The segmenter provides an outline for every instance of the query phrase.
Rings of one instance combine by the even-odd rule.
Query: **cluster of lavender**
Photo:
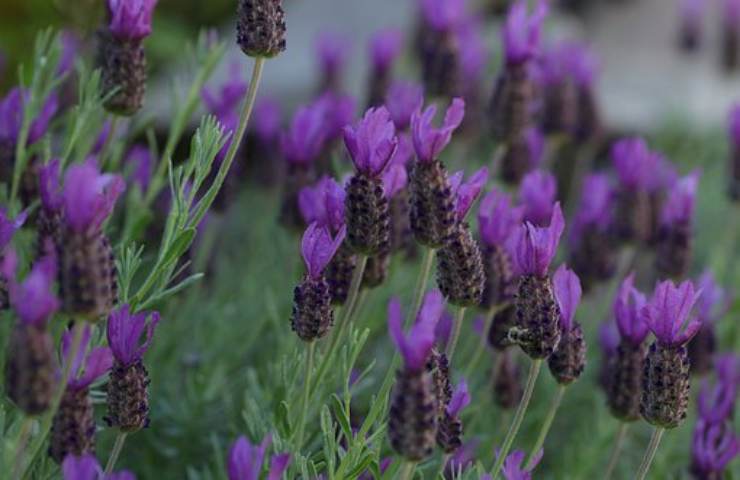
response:
[[[716,27],[720,32],[719,38],[720,64],[728,72],[735,72],[740,65],[740,3],[736,0],[724,0],[720,3],[717,21],[721,23]],[[681,50],[689,54],[697,52],[706,41],[706,25],[707,10],[710,5],[702,0],[682,0],[678,3],[679,15],[678,45]]]

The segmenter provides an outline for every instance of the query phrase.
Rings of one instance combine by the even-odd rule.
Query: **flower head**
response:
[[[451,177],[449,181],[451,190],[455,199],[455,210],[458,221],[463,221],[475,201],[488,180],[488,169],[483,167],[468,177],[467,181],[463,182],[463,171],[458,172]]]
[[[270,442],[270,438],[266,437],[260,445],[252,445],[245,436],[240,436],[232,445],[229,451],[227,464],[227,468],[229,480],[258,480],[259,478],[266,450]]]
[[[329,109],[330,105],[325,99],[321,98],[311,104],[299,108],[294,115],[288,130],[282,135],[281,144],[283,153],[290,164],[307,165],[313,162],[319,155],[326,141]]]
[[[703,419],[699,419],[694,430],[692,442],[692,471],[699,475],[697,478],[720,478],[726,467],[740,452],[740,439],[730,424],[713,424]]]
[[[330,77],[336,75],[344,66],[351,50],[351,43],[348,37],[332,31],[321,31],[317,37],[316,42],[316,50],[320,66],[325,75]]]
[[[438,31],[449,31],[458,26],[460,21],[462,21],[465,15],[465,0],[421,0],[421,8],[424,19],[429,26]]]
[[[696,171],[680,179],[670,191],[661,212],[661,222],[663,225],[686,224],[690,224],[693,218],[696,200],[696,193],[698,186],[699,176],[699,172]]]
[[[69,379],[68,388],[75,390],[80,390],[86,388],[96,380],[110,370],[113,364],[113,358],[111,350],[107,347],[97,347],[89,349],[91,334],[91,326],[88,324],[74,326],[77,328],[83,328],[81,342],[75,357],[70,359],[74,333],[72,330],[65,331],[62,337],[62,362],[65,366],[69,361],[71,364],[69,371],[70,377]]]
[[[558,304],[560,312],[560,326],[562,331],[567,332],[572,329],[576,310],[581,300],[582,290],[579,278],[572,270],[569,270],[563,263],[556,271],[553,276],[553,286],[554,294]]]
[[[16,231],[22,227],[27,218],[27,212],[25,211],[21,213],[14,219],[9,219],[7,212],[4,208],[0,208],[0,255],[8,247]]]
[[[273,456],[270,463],[270,471],[269,469],[267,480],[280,480],[283,478],[283,474],[288,467],[291,461],[291,453],[282,453]]]
[[[412,115],[423,106],[424,101],[423,94],[423,87],[415,82],[397,80],[390,84],[385,100],[385,104],[391,115],[392,120],[399,131],[407,129],[411,123]]]
[[[527,275],[537,275],[542,276],[546,275],[550,264],[556,253],[558,244],[565,225],[561,208],[559,202],[554,207],[549,227],[537,227],[528,221],[519,228],[515,242],[515,251],[514,260],[520,274]]]
[[[323,176],[315,185],[304,187],[299,193],[298,202],[302,217],[307,224],[317,222],[320,226],[329,228],[332,233],[336,233],[341,229],[345,222],[344,212],[345,190],[332,178],[328,176]]]
[[[569,60],[571,72],[575,83],[581,88],[587,89],[592,87],[599,72],[600,67],[600,63],[598,55],[593,49],[586,45],[581,43],[573,43],[571,46],[570,58]]]
[[[53,253],[43,257],[34,264],[30,272],[20,284],[16,282],[15,277],[17,258],[14,250],[9,250],[5,255],[3,262],[2,274],[8,282],[8,291],[11,305],[22,322],[39,327],[43,327],[54,313],[58,310],[60,303],[53,291],[53,286],[56,279],[57,267],[57,259]]]
[[[717,283],[711,270],[706,270],[699,278],[697,282],[698,289],[702,292],[696,306],[696,313],[703,325],[713,322],[724,315],[729,307],[729,296],[726,290],[722,286]]]
[[[447,413],[452,417],[455,417],[470,403],[471,399],[467,384],[463,379],[456,387],[446,408]]]
[[[634,345],[640,345],[648,334],[648,326],[645,321],[641,312],[647,304],[646,296],[634,287],[634,280],[635,274],[633,272],[624,279],[619,289],[613,305],[614,316],[620,336]]]
[[[412,137],[417,157],[422,162],[431,162],[437,159],[439,155],[446,145],[450,142],[452,134],[456,128],[460,125],[463,119],[465,111],[465,102],[460,98],[455,98],[447,110],[441,127],[437,128],[433,127],[432,123],[436,113],[436,106],[433,105],[426,108],[423,112],[419,109],[413,114],[411,119]]]
[[[601,323],[598,332],[598,342],[602,350],[609,356],[616,353],[619,342],[619,332],[614,321],[609,320]]]
[[[535,126],[532,126],[525,131],[525,140],[529,154],[528,160],[530,169],[536,169],[540,167],[544,158],[545,146],[545,136],[541,129]]]
[[[547,2],[540,0],[531,16],[527,16],[527,2],[523,0],[517,0],[510,8],[501,34],[505,52],[506,63],[510,65],[521,64],[533,58],[538,52],[543,22],[548,10]]]
[[[465,18],[460,24],[456,32],[460,50],[460,68],[465,85],[469,88],[476,86],[485,70],[486,65],[489,55],[483,32],[483,27],[481,19],[476,16],[470,15]]]
[[[313,222],[308,227],[303,236],[301,247],[302,254],[308,273],[311,278],[318,278],[321,274],[323,270],[330,261],[343,241],[346,234],[346,226],[342,226],[333,239],[328,227],[320,226],[317,222]]]
[[[393,156],[397,147],[398,139],[395,134],[395,127],[390,118],[390,114],[385,107],[369,108],[361,120],[354,126],[345,126],[344,131],[344,141],[357,170],[371,177],[376,177],[381,174]]]
[[[372,63],[374,69],[379,72],[385,72],[389,70],[401,51],[403,39],[401,31],[394,28],[386,28],[375,33],[370,40],[369,50]]]
[[[131,314],[129,305],[125,304],[110,313],[107,325],[107,334],[108,344],[116,360],[125,367],[129,366],[140,360],[150,345],[154,330],[160,319],[159,312],[141,312],[137,314]],[[144,342],[140,344],[140,339],[145,332]]]
[[[109,30],[116,37],[122,40],[140,40],[151,34],[152,28],[152,19],[153,13],[157,0],[107,0],[107,4],[110,16]]]
[[[17,141],[22,129],[24,112],[26,108],[26,104],[30,101],[30,96],[29,92],[21,88],[17,87],[10,90],[4,98],[0,100],[0,141],[7,141],[14,145]],[[38,113],[31,123],[27,141],[29,145],[34,143],[46,134],[49,125],[51,120],[58,110],[59,104],[57,95],[53,92],[42,104]]]
[[[721,423],[730,417],[733,411],[738,391],[738,384],[730,379],[723,379],[718,377],[716,381],[712,386],[706,379],[702,384],[697,401],[698,410],[700,418],[708,423],[715,424]]]
[[[127,471],[105,474],[97,460],[92,454],[86,454],[78,456],[70,454],[65,457],[61,467],[63,480],[135,480],[135,475]]]
[[[593,228],[600,232],[605,232],[611,223],[614,197],[614,192],[608,177],[603,174],[591,174],[585,178],[582,191],[579,205],[571,229],[571,237],[576,245],[579,242],[586,228]]]
[[[406,188],[408,181],[407,165],[413,154],[413,147],[410,140],[407,136],[398,136],[399,142],[395,153],[383,175],[383,185],[385,197],[389,199],[393,198],[397,193]]]
[[[425,367],[426,361],[435,341],[435,329],[444,309],[444,298],[439,290],[432,290],[425,295],[423,303],[414,324],[407,334],[402,331],[403,316],[400,303],[396,297],[392,299],[388,307],[388,320],[391,337],[402,355],[406,368],[413,371],[417,371]]]
[[[523,208],[513,206],[509,195],[493,188],[482,200],[478,212],[478,220],[481,239],[490,246],[503,246],[520,225],[522,222],[523,212]]]
[[[282,118],[282,115],[279,103],[274,99],[270,97],[261,97],[255,104],[253,115],[254,123],[254,131],[256,135],[262,142],[267,143],[272,142],[279,137]]]
[[[130,182],[137,186],[143,192],[147,191],[153,171],[154,161],[151,151],[148,147],[141,145],[134,145],[129,151],[126,157],[126,162],[130,169],[128,177]]]
[[[668,280],[658,283],[651,299],[641,310],[641,315],[648,327],[653,333],[659,343],[669,346],[677,346],[687,343],[696,333],[702,325],[698,319],[689,319],[691,311],[701,292],[696,292],[693,283],[687,280],[676,286],[672,281]]]
[[[542,226],[546,225],[552,214],[553,207],[557,194],[557,182],[555,178],[551,173],[540,170],[536,170],[527,174],[522,180],[520,191],[520,200],[524,207],[524,221],[530,222],[537,226]]]
[[[648,172],[646,182],[647,191],[651,193],[660,193],[664,191],[668,191],[674,187],[678,181],[679,176],[675,167],[665,156],[657,152],[650,152],[648,159],[646,171]]]
[[[81,233],[90,229],[98,229],[105,220],[112,212],[118,197],[124,190],[125,184],[121,176],[110,174],[101,174],[94,159],[92,158],[84,163],[71,166],[66,173],[63,192],[63,198],[65,214],[65,218],[69,226],[76,232]]]
[[[732,143],[736,148],[740,147],[740,103],[735,103],[732,107],[729,114],[728,119],[728,125],[729,123],[728,132],[729,136]]]
[[[623,187],[628,190],[639,190],[646,189],[650,177],[652,172],[653,158],[644,140],[640,138],[627,138],[619,141],[614,144],[611,149],[611,157],[618,177]]]
[[[532,476],[531,471],[538,465],[542,458],[543,454],[543,450],[541,449],[534,456],[530,462],[531,467],[528,469],[522,465],[525,458],[525,452],[518,450],[511,452],[504,461],[501,472],[506,480],[531,480]],[[497,451],[497,456],[500,454]]]
[[[325,142],[332,142],[342,137],[344,127],[352,123],[355,117],[356,102],[355,98],[350,95],[341,94],[331,91],[327,91],[318,98],[317,102],[325,104],[326,111],[325,126]]]
[[[63,205],[63,199],[62,190],[60,186],[60,163],[59,159],[52,159],[49,163],[41,167],[39,173],[39,191],[42,205],[45,210],[52,212],[56,212],[60,211]]]

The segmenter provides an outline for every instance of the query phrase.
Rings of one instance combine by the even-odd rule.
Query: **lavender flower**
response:
[[[454,29],[463,20],[465,13],[465,4],[464,0],[421,0],[421,4],[422,14],[427,24],[436,31],[449,31]]]
[[[517,234],[515,245],[515,263],[520,274],[527,275],[545,276],[550,264],[556,253],[558,244],[565,225],[561,208],[559,202],[554,206],[548,227],[538,227],[528,222],[520,228]]]
[[[282,118],[281,108],[279,103],[274,98],[268,97],[261,97],[255,104],[253,115],[254,123],[253,129],[258,139],[265,144],[269,144],[276,140],[279,136],[280,129]]]
[[[640,138],[627,138],[617,142],[612,146],[611,153],[612,161],[618,177],[623,188],[633,191],[647,188],[651,172],[651,154],[645,141]]]
[[[548,365],[552,374],[560,384],[567,385],[576,380],[582,373],[585,367],[586,359],[586,346],[583,331],[580,324],[574,321],[575,313],[581,299],[582,291],[578,276],[562,264],[553,275],[553,288],[560,312],[560,320],[561,338],[556,350],[548,358]]]
[[[504,461],[501,472],[506,480],[532,480],[532,470],[538,465],[542,458],[544,452],[541,448],[535,455],[529,463],[532,466],[528,468],[522,466],[526,456],[525,452],[518,450],[511,452]],[[497,451],[497,458],[499,454]]]
[[[424,102],[423,93],[423,87],[415,83],[407,81],[394,81],[389,87],[388,92],[385,98],[385,104],[389,112],[398,131],[405,131],[410,126],[413,114],[422,108]]]
[[[511,6],[501,33],[507,65],[522,64],[533,58],[538,50],[543,22],[548,10],[547,3],[543,1],[538,2],[532,15],[527,16],[527,2],[518,0]]]
[[[151,34],[152,28],[152,19],[154,7],[156,6],[157,0],[107,0],[107,4],[110,17],[109,31],[116,37],[122,40],[129,41],[139,41]]]
[[[438,420],[438,428],[436,437],[437,443],[443,451],[449,454],[458,450],[462,445],[463,425],[460,416],[460,412],[471,402],[470,394],[468,390],[467,383],[463,380],[457,386],[451,396],[447,405],[443,407],[443,413]]]
[[[329,228],[331,232],[335,234],[340,231],[345,222],[344,215],[345,190],[332,178],[328,176],[323,176],[315,185],[305,187],[300,191],[298,199],[299,207],[304,220],[309,225],[316,221],[320,226]]]
[[[444,307],[444,302],[441,292],[433,290],[426,294],[421,308],[418,313],[414,325],[408,333],[404,334],[402,330],[403,316],[400,301],[396,298],[392,299],[388,307],[388,321],[391,338],[404,359],[405,368],[410,371],[416,371],[423,370],[426,364],[426,360],[434,344],[435,338],[435,328],[442,315]]]
[[[351,43],[348,37],[331,31],[323,31],[317,36],[316,43],[316,51],[323,78],[321,91],[339,91],[341,86],[341,71],[345,65],[351,49]]]
[[[635,274],[633,272],[624,279],[619,289],[613,308],[618,330],[622,340],[630,343],[635,346],[641,345],[648,333],[648,326],[642,312],[647,304],[647,300],[644,294],[643,294],[634,287],[634,280]]]
[[[318,223],[314,222],[309,226],[304,235],[301,246],[301,250],[308,274],[310,278],[315,279],[319,278],[323,270],[335,253],[344,239],[346,229],[342,227],[333,239],[332,236],[326,227],[320,227]]]
[[[270,442],[270,438],[266,437],[260,445],[252,445],[245,436],[240,436],[232,445],[229,451],[227,463],[227,471],[229,480],[259,480],[266,450]],[[267,479],[270,480],[279,480],[290,463],[291,457],[288,453],[274,455],[271,461]]]
[[[27,217],[27,212],[23,212],[14,219],[10,219],[7,214],[7,212],[4,208],[0,208],[0,256],[2,256],[4,251],[7,249],[16,231],[22,227]]]
[[[463,178],[464,172],[460,171],[453,175],[450,179],[451,190],[455,196],[455,211],[459,222],[463,221],[475,201],[486,183],[488,179],[488,167],[483,167],[471,175],[467,180],[463,182]]]
[[[384,107],[368,109],[362,120],[355,126],[345,126],[344,131],[344,140],[353,162],[358,172],[371,177],[377,177],[385,168],[395,152],[398,142],[395,132],[395,126],[391,120],[389,111]]]
[[[136,480],[135,475],[127,471],[123,471],[116,473],[104,474],[103,470],[95,457],[91,454],[86,454],[78,456],[70,454],[65,457],[61,467],[63,480]]]
[[[130,167],[130,172],[128,177],[130,182],[138,187],[142,193],[146,193],[150,183],[154,165],[154,160],[150,149],[142,145],[134,145],[127,153],[125,162]]]
[[[391,28],[387,28],[379,31],[374,34],[370,41],[369,49],[373,70],[378,74],[383,75],[390,70],[394,62],[401,52],[403,38],[399,30]]]
[[[120,176],[109,174],[101,174],[94,159],[90,158],[86,163],[71,166],[65,177],[63,197],[65,216],[67,224],[71,230],[77,233],[81,233],[99,230],[102,224],[112,212],[118,197],[124,190],[125,184]]]
[[[35,263],[30,272],[20,284],[16,282],[15,275],[17,260],[15,253],[11,250],[7,253],[3,263],[3,275],[8,283],[10,303],[20,319],[24,324],[34,326],[40,329],[44,328],[51,317],[59,308],[60,302],[54,294],[52,288],[56,279],[57,269],[57,260],[53,254],[45,256]]]
[[[30,101],[29,92],[16,86],[8,92],[0,102],[0,144],[7,143],[13,150],[21,132],[26,104]],[[34,143],[46,134],[51,120],[57,112],[59,105],[57,94],[52,93],[43,103],[40,110],[31,123],[27,141],[29,145]]]
[[[695,291],[693,283],[687,280],[676,286],[672,281],[665,281],[658,284],[650,301],[641,309],[640,314],[643,320],[656,337],[656,341],[662,345],[669,347],[676,347],[687,343],[699,329],[701,324],[699,319],[690,319],[691,310],[701,294]]]
[[[136,314],[131,313],[129,305],[125,305],[112,312],[108,320],[107,329],[108,344],[117,362],[126,367],[140,361],[150,345],[154,330],[160,319],[159,312],[144,312]],[[140,345],[140,338],[145,332],[145,339]]]
[[[320,154],[327,136],[327,125],[329,106],[325,99],[320,99],[313,103],[299,108],[294,115],[287,132],[283,134],[281,142],[283,152],[289,164],[307,166],[311,164]]]
[[[535,170],[525,176],[522,182],[520,190],[520,200],[524,207],[524,213],[523,217],[524,221],[529,222],[539,227],[545,226],[552,215],[552,210],[557,194],[557,182],[555,178],[551,173],[540,170]]]
[[[734,431],[731,424],[713,424],[702,419],[698,419],[693,435],[691,453],[692,457],[691,471],[695,479],[721,478],[728,464],[740,454],[740,439]]]
[[[286,28],[285,15],[282,6],[282,0],[239,0],[237,14],[237,43],[247,56],[267,58],[274,57],[286,49]]]
[[[582,292],[580,282],[577,275],[563,264],[558,268],[553,276],[554,293],[559,306],[560,314],[560,327],[564,332],[568,332],[572,330],[574,326],[574,319],[576,310],[581,299]]]
[[[438,159],[439,155],[446,145],[450,142],[452,134],[457,127],[461,124],[465,111],[465,104],[463,100],[459,98],[455,98],[446,112],[442,126],[439,128],[432,127],[432,122],[436,114],[436,106],[433,105],[426,108],[422,113],[421,109],[417,110],[412,116],[411,120],[412,136],[414,147],[418,160],[423,163],[428,163]]]
[[[523,214],[523,207],[513,207],[510,195],[493,188],[481,201],[478,213],[478,220],[481,239],[489,246],[503,246],[505,244],[522,222]]]
[[[598,173],[587,175],[584,181],[580,202],[571,229],[571,241],[576,249],[588,231],[594,230],[604,234],[608,229],[612,220],[612,212],[614,193],[608,175]]]
[[[712,425],[719,424],[732,417],[739,387],[736,381],[732,379],[724,379],[719,376],[713,386],[708,381],[704,381],[700,390],[697,400],[698,411],[701,419]]]
[[[661,221],[664,226],[670,226],[676,224],[690,224],[693,220],[696,198],[696,191],[698,187],[699,176],[699,172],[694,172],[678,181],[674,189],[672,189],[661,213]]]

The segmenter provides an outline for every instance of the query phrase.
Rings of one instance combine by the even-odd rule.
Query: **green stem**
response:
[[[412,479],[416,466],[416,462],[406,461],[402,466],[398,476],[398,480],[408,480]]]
[[[498,305],[490,307],[484,320],[483,333],[472,357],[464,373],[464,378],[469,379],[475,371],[486,348],[488,331],[495,315],[506,307],[506,305]]]
[[[313,364],[315,347],[316,341],[311,341],[308,346],[306,366],[304,383],[302,404],[296,443],[295,445],[297,450],[301,450],[305,430],[305,426],[308,407],[311,383],[311,375]]]
[[[734,251],[734,248],[737,242],[738,227],[740,223],[740,209],[733,204],[730,207],[729,221],[724,226],[724,235],[719,244],[710,258],[709,264],[718,282],[722,283],[734,260],[734,256],[729,254]]]
[[[551,427],[564,395],[566,386],[559,383],[556,394],[552,399],[551,404],[541,428],[535,444],[530,453],[526,463],[526,469],[531,471],[532,467],[533,459],[541,449],[545,441]]]
[[[655,427],[652,434],[649,444],[635,478],[637,480],[644,480],[655,456],[663,434],[666,430],[662,427]]]
[[[447,360],[451,363],[459,338],[462,327],[463,322],[466,309],[463,305],[458,308],[457,314],[453,322],[454,322],[452,336],[447,346]]]
[[[127,433],[119,431],[116,437],[113,449],[108,460],[105,470],[105,474],[106,476],[112,473],[115,466],[118,458],[122,450],[126,439]]]
[[[516,411],[516,412],[494,465],[491,471],[491,477],[495,480],[500,472],[503,463],[509,452],[520,427],[533,393],[536,382],[542,363],[542,359],[532,359],[531,365],[528,375],[524,392]]]
[[[108,136],[107,136],[101,149],[98,157],[100,164],[105,165],[107,155],[113,142],[113,139],[115,135],[118,123],[120,117],[117,115],[113,115],[111,120],[111,124]]]
[[[20,429],[15,449],[13,472],[12,478],[16,480],[20,478],[20,471],[23,461],[22,461],[27,443],[30,436],[31,426],[33,420],[30,416],[26,416],[24,419]]]
[[[444,480],[444,476],[445,468],[451,456],[451,454],[444,454],[442,458],[437,472],[435,476],[433,477],[435,480],[441,478]],[[456,473],[457,472],[453,472],[453,477]]]
[[[423,258],[420,273],[415,288],[413,308],[407,318],[410,319],[414,319],[421,305],[422,301],[430,274],[432,265],[436,252],[434,248],[427,247]],[[407,327],[412,320],[407,320]]]
[[[610,479],[619,458],[629,425],[627,422],[620,422],[620,426],[617,432],[614,446],[610,456],[604,476],[604,480],[608,480]]]

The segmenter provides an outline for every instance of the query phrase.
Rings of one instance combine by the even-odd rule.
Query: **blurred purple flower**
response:
[[[59,35],[61,46],[61,52],[57,69],[57,75],[61,76],[70,72],[75,67],[75,60],[81,56],[80,51],[82,46],[80,38],[73,31],[64,31]]]
[[[91,325],[87,323],[77,323],[74,328],[83,328],[81,342],[75,358],[70,358],[74,332],[70,330],[65,331],[62,337],[62,359],[63,367],[70,361],[68,389],[79,390],[86,388],[100,377],[109,371],[113,364],[113,356],[111,350],[107,347],[97,347],[89,349],[91,337]]]
[[[117,175],[100,173],[94,158],[90,158],[84,163],[71,166],[66,173],[63,192],[65,219],[70,228],[79,233],[100,228],[101,225],[112,212],[118,197],[126,187],[122,178]]]
[[[537,227],[528,221],[520,227],[515,237],[515,252],[514,259],[518,272],[523,275],[531,275],[546,276],[550,264],[556,253],[559,241],[565,226],[562,210],[558,201],[554,207],[549,227]]]
[[[488,57],[488,51],[483,32],[483,27],[481,19],[476,16],[467,16],[459,25],[457,29],[457,36],[460,52],[460,66],[462,74],[462,78],[467,88],[474,87],[480,79],[485,70],[486,64]]]
[[[129,150],[125,161],[129,166],[130,170],[129,175],[129,181],[138,186],[141,192],[146,192],[148,188],[153,172],[154,161],[150,149],[143,145],[135,145]]]
[[[39,188],[41,203],[44,209],[50,212],[56,212],[60,211],[63,205],[63,195],[60,183],[60,159],[52,159],[49,163],[41,167],[39,173]]]
[[[523,212],[523,208],[513,206],[509,195],[494,188],[481,201],[478,213],[478,220],[481,239],[490,246],[503,246],[522,223]]]
[[[740,452],[740,439],[735,432],[731,423],[723,424],[712,424],[700,418],[696,424],[692,440],[692,460],[691,469],[697,478],[722,478],[726,467]]]
[[[571,45],[570,62],[570,67],[575,83],[582,89],[592,88],[600,69],[600,61],[597,52],[584,43],[575,42]]]
[[[451,191],[455,199],[455,209],[457,220],[463,222],[473,204],[478,197],[488,179],[488,167],[482,167],[471,175],[467,180],[463,182],[464,171],[457,172],[450,177],[449,182]]]
[[[402,32],[395,28],[387,28],[376,32],[370,39],[369,50],[371,60],[373,68],[376,72],[385,72],[389,70],[401,52],[403,41]]]
[[[344,212],[345,190],[332,178],[328,176],[323,176],[317,183],[311,186],[304,187],[299,193],[298,202],[300,211],[305,222],[310,225],[311,223],[316,222],[322,227],[328,227],[333,234],[337,234],[344,225],[345,221]]]
[[[688,280],[676,286],[672,281],[668,280],[658,283],[651,299],[641,310],[641,316],[660,344],[668,346],[676,346],[687,343],[696,333],[701,326],[700,320],[690,318],[690,313],[701,292],[696,292],[693,283]]]
[[[40,258],[33,266],[31,270],[20,284],[16,282],[17,258],[15,252],[11,249],[5,253],[2,265],[2,275],[6,281],[11,305],[21,321],[26,324],[43,328],[51,317],[59,308],[60,302],[54,293],[53,287],[56,280],[57,266],[57,259],[53,253]]]
[[[408,370],[415,371],[425,368],[427,358],[434,344],[435,338],[435,328],[442,314],[444,307],[444,299],[440,291],[435,289],[428,292],[425,296],[421,307],[414,324],[407,334],[402,331],[403,317],[400,301],[396,298],[391,299],[388,308],[388,319],[390,334],[404,360],[405,365]]]
[[[22,227],[27,218],[27,212],[25,211],[21,213],[14,219],[9,219],[7,212],[4,208],[0,207],[0,254],[1,256],[10,243],[16,231]]]
[[[307,165],[313,162],[319,155],[323,147],[327,136],[328,104],[325,100],[319,100],[298,109],[293,117],[288,130],[282,136],[281,142],[283,153],[289,163],[300,165]]]
[[[130,312],[129,304],[125,304],[110,313],[107,324],[107,336],[108,344],[116,360],[124,366],[128,367],[141,359],[150,345],[155,328],[161,318],[158,312],[142,312],[134,314]],[[144,343],[139,342],[144,333]]]
[[[317,101],[324,102],[326,110],[325,126],[326,142],[332,142],[338,139],[342,136],[344,127],[353,123],[355,115],[356,103],[355,98],[349,95],[328,91],[323,94]]]
[[[270,143],[279,138],[282,119],[282,115],[279,103],[274,99],[270,97],[261,97],[255,104],[253,115],[253,129],[259,140],[265,143]]]
[[[676,184],[679,178],[678,174],[674,165],[662,154],[655,152],[650,152],[648,159],[647,168],[648,174],[646,182],[647,190],[652,193],[660,193],[663,191],[672,189]]]
[[[601,323],[598,332],[598,341],[601,348],[608,357],[616,353],[620,338],[619,331],[614,321],[608,320]]]
[[[424,101],[423,94],[423,87],[417,83],[406,81],[394,81],[390,86],[386,98],[386,106],[390,113],[396,127],[399,131],[406,130],[410,125],[412,116],[416,111],[421,109]]]
[[[722,317],[726,313],[730,306],[730,296],[725,289],[717,283],[711,270],[706,270],[699,278],[697,282],[697,288],[702,292],[696,304],[696,315],[704,325],[711,323]]]
[[[120,40],[129,41],[136,41],[141,40],[151,34],[152,30],[152,19],[153,13],[157,0],[107,0],[107,4],[110,17],[109,31]]]
[[[70,454],[65,457],[61,467],[62,475],[63,480],[136,480],[135,475],[127,471],[105,474],[94,455],[86,454],[79,456]]]
[[[29,92],[16,86],[9,91],[5,97],[0,101],[0,141],[5,141],[15,145],[21,132],[25,107],[29,99]],[[46,134],[48,128],[51,120],[57,112],[59,105],[58,98],[56,94],[52,92],[45,100],[41,106],[39,111],[37,117],[32,120],[29,131],[27,143],[30,145],[34,143]]]
[[[421,9],[425,22],[432,28],[438,31],[449,31],[454,30],[465,17],[465,0],[421,0]]]
[[[229,451],[227,463],[228,480],[259,480],[259,478],[266,450],[270,442],[270,438],[266,437],[260,445],[252,445],[245,436],[240,436],[232,445]]]
[[[648,148],[646,142],[640,138],[627,138],[619,141],[614,144],[611,149],[611,155],[614,167],[621,184],[624,188],[631,191],[646,189],[652,170],[651,153]]]
[[[450,141],[454,130],[461,124],[465,111],[465,102],[460,98],[454,98],[446,112],[442,126],[438,128],[433,127],[432,123],[436,114],[436,106],[432,105],[426,108],[422,113],[421,109],[414,112],[411,119],[412,137],[417,157],[420,162],[431,162],[437,159],[440,153]]]
[[[520,201],[524,207],[523,220],[531,223],[538,227],[545,226],[552,215],[553,207],[557,194],[557,181],[551,173],[540,170],[536,170],[527,174],[522,180],[520,191]]]
[[[501,33],[505,56],[507,64],[512,65],[521,64],[533,58],[538,52],[543,22],[548,11],[547,2],[539,0],[531,17],[527,13],[527,2],[523,0],[517,0],[510,8]]]
[[[531,480],[532,476],[531,471],[538,465],[542,458],[543,454],[543,450],[541,448],[530,461],[531,467],[528,469],[523,466],[526,454],[520,450],[516,450],[510,453],[505,460],[501,472],[506,480]],[[499,454],[497,451],[497,458]]]
[[[283,474],[287,469],[291,461],[291,453],[282,453],[273,456],[270,463],[270,471],[269,469],[267,480],[280,480],[283,478]]]
[[[347,36],[331,31],[324,30],[319,33],[316,39],[316,51],[318,56],[319,64],[325,77],[335,77],[344,66],[351,50],[351,41]]]
[[[452,417],[457,417],[464,408],[470,404],[471,398],[467,384],[464,380],[461,380],[456,387],[446,408],[446,413]]]
[[[354,126],[345,126],[344,131],[344,141],[347,149],[358,172],[362,173],[370,177],[378,177],[386,167],[396,151],[398,140],[395,134],[395,127],[385,106],[369,109],[358,123]]]
[[[648,332],[648,326],[641,312],[647,304],[646,296],[634,287],[634,280],[635,274],[633,272],[624,279],[619,289],[613,305],[614,317],[620,334],[623,340],[629,341],[633,345],[637,346],[643,342]]]
[[[454,317],[446,308],[442,313],[438,322],[435,328],[435,342],[439,350],[445,350],[450,338],[454,321]]]
[[[553,286],[554,294],[558,304],[560,312],[560,326],[562,331],[567,332],[572,329],[576,310],[581,300],[582,290],[580,281],[577,275],[563,264],[556,271],[553,276]]]
[[[611,222],[614,197],[614,193],[608,176],[603,174],[590,174],[584,180],[580,201],[571,228],[571,239],[574,245],[578,245],[583,234],[586,228],[592,228],[602,233],[607,230]]]
[[[466,442],[452,454],[445,467],[446,478],[452,478],[459,472],[463,471],[472,466],[476,459],[475,457],[477,448],[479,444],[478,439],[473,439],[473,440]]]
[[[679,180],[675,186],[670,191],[661,211],[661,223],[668,226],[676,224],[690,224],[693,218],[695,209],[696,197],[700,173],[695,171]]]
[[[302,238],[301,251],[308,273],[311,278],[318,278],[326,266],[331,260],[344,239],[346,232],[346,226],[342,226],[338,233],[333,238],[327,226],[321,226],[316,222],[312,222],[306,230]]]

